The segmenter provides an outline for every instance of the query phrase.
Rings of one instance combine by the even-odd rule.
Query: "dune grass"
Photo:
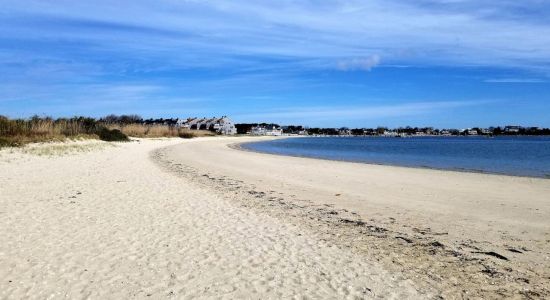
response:
[[[128,136],[142,138],[151,138],[174,137],[190,138],[197,137],[211,136],[215,136],[216,134],[210,131],[204,130],[192,130],[180,128],[174,126],[164,125],[157,125],[135,124],[109,124],[107,128],[114,129],[118,129],[123,133]]]
[[[21,146],[29,143],[38,142],[63,141],[67,139],[98,138],[97,132],[100,127],[93,118],[77,117],[69,119],[62,118],[54,120],[48,117],[43,118],[35,116],[29,119],[9,119],[0,115],[0,147],[11,146]]]
[[[10,119],[0,115],[0,147],[14,147],[37,142],[64,141],[68,139],[99,139],[107,141],[127,141],[128,137],[147,138],[174,137],[190,138],[217,135],[209,131],[181,129],[174,126],[164,125],[149,125],[136,123],[132,124],[121,124],[104,122],[93,118],[81,117],[76,117],[68,119],[64,118],[55,119],[48,117],[40,117],[36,116],[29,119]]]
[[[112,129],[119,129],[123,133],[131,137],[148,138],[176,137],[187,138],[201,137],[210,136],[214,136],[217,134],[211,131],[203,130],[192,130],[188,129],[178,128],[174,126],[164,125],[156,125],[134,124],[110,124],[108,127]]]
[[[101,143],[87,142],[82,143],[78,143],[62,144],[39,144],[22,148],[19,148],[21,153],[39,156],[62,156],[72,154],[91,152],[97,150],[105,149],[107,147],[117,147],[111,143]]]

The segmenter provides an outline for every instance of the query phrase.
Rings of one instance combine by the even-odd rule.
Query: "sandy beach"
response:
[[[77,298],[228,298],[330,298],[334,299],[511,298],[550,298],[550,179],[541,179],[384,166],[270,155],[240,150],[234,144],[261,139],[246,137],[216,138],[139,140],[127,143],[83,142],[35,145],[26,148],[0,150],[0,298],[12,299]]]
[[[0,299],[85,298],[182,298],[288,298],[301,296],[313,298],[342,298],[369,297],[400,298],[417,295],[411,281],[387,271],[378,263],[364,259],[353,252],[304,234],[299,228],[264,214],[258,214],[216,194],[161,169],[150,157],[150,151],[174,144],[188,145],[197,142],[176,139],[98,146],[94,144],[88,153],[82,144],[75,152],[68,146],[65,152],[40,150],[31,151],[3,150],[0,161],[0,198],[2,221],[0,240]]]

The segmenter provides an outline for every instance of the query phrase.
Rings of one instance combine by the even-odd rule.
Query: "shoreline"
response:
[[[93,143],[101,145],[84,150],[65,143],[59,153],[55,145],[36,146],[45,149],[29,152],[17,150],[0,152],[0,183],[6,190],[0,194],[0,211],[5,221],[0,236],[0,267],[0,297],[14,298],[35,297],[110,297],[124,298],[167,297],[287,298],[297,295],[314,298],[543,298],[549,297],[550,268],[550,204],[546,199],[550,187],[546,181],[513,177],[371,165],[273,155],[237,150],[227,145],[263,138],[236,137],[215,137],[187,140],[176,139],[136,140],[131,143]]]
[[[263,142],[264,140],[259,141],[252,141],[240,142],[228,145],[228,147],[237,150],[270,155],[292,157],[308,159],[313,159],[330,161],[352,163],[377,166],[384,166],[400,168],[421,169],[440,171],[456,172],[461,173],[469,173],[489,175],[504,176],[517,177],[522,178],[541,179],[550,180],[550,173],[543,176],[536,176],[518,175],[514,174],[493,172],[475,169],[445,168],[441,168],[426,166],[411,166],[395,164],[391,164],[371,162],[357,161],[341,159],[334,159],[330,158],[306,156],[302,155],[285,154],[265,152],[244,147],[241,145]],[[297,137],[281,137],[266,140],[284,139],[289,138],[299,138]]]
[[[550,188],[546,179],[375,165],[277,155],[235,149],[236,144],[251,141],[249,136],[235,143],[233,139],[210,141],[162,149],[162,165],[170,171],[218,193],[220,197],[229,198],[245,207],[303,228],[318,238],[352,250],[368,259],[382,262],[385,267],[414,281],[422,294],[436,296],[498,298],[503,296],[524,298],[549,296],[550,292],[546,289],[549,265],[550,243],[546,241],[550,225],[545,216],[550,216],[550,205],[544,199]],[[434,185],[425,185],[429,181],[434,181]]]
[[[177,145],[184,146],[219,140],[224,138],[206,138],[199,140],[164,139],[160,140],[138,140],[109,147],[113,143],[100,143],[103,147],[80,151],[71,144],[53,145],[39,145],[41,152],[5,151],[0,157],[0,186],[0,211],[3,221],[0,232],[0,298],[118,298],[220,298],[237,299],[248,298],[267,299],[300,297],[307,298],[421,298],[411,281],[389,272],[379,262],[366,260],[349,249],[340,248],[311,236],[298,227],[242,206],[229,197],[221,197],[216,191],[162,169],[152,156],[163,148]],[[52,152],[58,145],[69,151]]]

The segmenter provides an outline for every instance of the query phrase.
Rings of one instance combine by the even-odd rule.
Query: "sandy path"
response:
[[[288,298],[292,297],[333,298],[391,298],[418,297],[410,281],[389,273],[378,264],[354,253],[303,234],[296,226],[242,207],[161,169],[149,159],[151,150],[180,143],[196,143],[180,140],[163,140],[128,143],[89,152],[58,156],[38,156],[31,154],[0,152],[0,298],[12,299],[31,298],[37,299],[54,298],[164,298],[172,296],[178,298]]]
[[[410,269],[412,278],[425,278],[425,288],[437,287],[444,297],[466,297],[476,293],[481,297],[539,297],[550,296],[547,288],[550,281],[550,180],[542,179],[371,165],[271,155],[231,149],[229,144],[260,139],[245,137],[221,139],[204,139],[195,143],[167,148],[162,152],[168,164],[177,163],[197,170],[196,178],[207,177],[212,183],[229,182],[226,194],[231,195],[235,191],[231,187],[237,185],[260,200],[249,204],[285,218],[290,215],[284,211],[289,205],[306,217],[310,216],[333,225],[325,229],[328,236],[334,235],[336,223],[329,223],[333,220],[353,224],[341,216],[350,211],[357,213],[360,221],[383,233],[356,244],[357,234],[352,234],[346,239],[334,240],[366,249],[367,256],[376,257],[372,252],[373,244],[380,248],[377,259],[393,265],[397,262],[401,269]],[[280,199],[283,211],[279,212],[274,208]],[[310,224],[316,233],[324,230]],[[362,235],[363,229],[358,229],[355,233]],[[318,213],[324,207],[332,208]],[[337,234],[346,235],[346,230]],[[220,191],[225,187],[218,184]]]

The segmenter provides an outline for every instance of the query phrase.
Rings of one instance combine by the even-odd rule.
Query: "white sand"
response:
[[[414,285],[398,273],[390,273],[380,264],[347,248],[340,247],[307,234],[294,224],[254,211],[162,169],[150,159],[150,151],[174,144],[181,144],[182,149],[191,145],[203,145],[210,139],[187,141],[179,139],[136,142],[109,146],[94,142],[90,153],[82,146],[73,153],[58,155],[71,150],[53,151],[47,149],[38,151],[1,150],[0,158],[0,299],[93,298],[99,299],[144,298],[164,298],[172,296],[176,298],[355,298],[418,298]],[[227,149],[240,155],[258,155]],[[214,160],[216,155],[211,153],[203,157]],[[539,222],[535,217],[529,226],[536,226]],[[310,179],[301,178],[305,185]],[[218,146],[221,139],[212,141]],[[305,167],[298,162],[295,168]],[[299,171],[291,168],[288,174]]]
[[[277,217],[286,222],[293,222],[337,244],[345,244],[370,259],[374,258],[393,270],[407,275],[424,291],[431,291],[447,298],[468,297],[495,298],[509,297],[524,298],[543,298],[550,296],[550,180],[530,178],[373,165],[271,155],[230,149],[228,144],[262,139],[246,138],[205,139],[188,144],[171,147],[160,151],[160,158],[178,174],[178,164],[187,168],[179,171],[181,177],[194,171],[197,183],[214,186],[225,198],[246,199],[244,205]],[[339,229],[342,222],[347,223],[354,217],[366,225]],[[308,222],[291,221],[302,218]],[[315,219],[315,225],[307,219]]]

